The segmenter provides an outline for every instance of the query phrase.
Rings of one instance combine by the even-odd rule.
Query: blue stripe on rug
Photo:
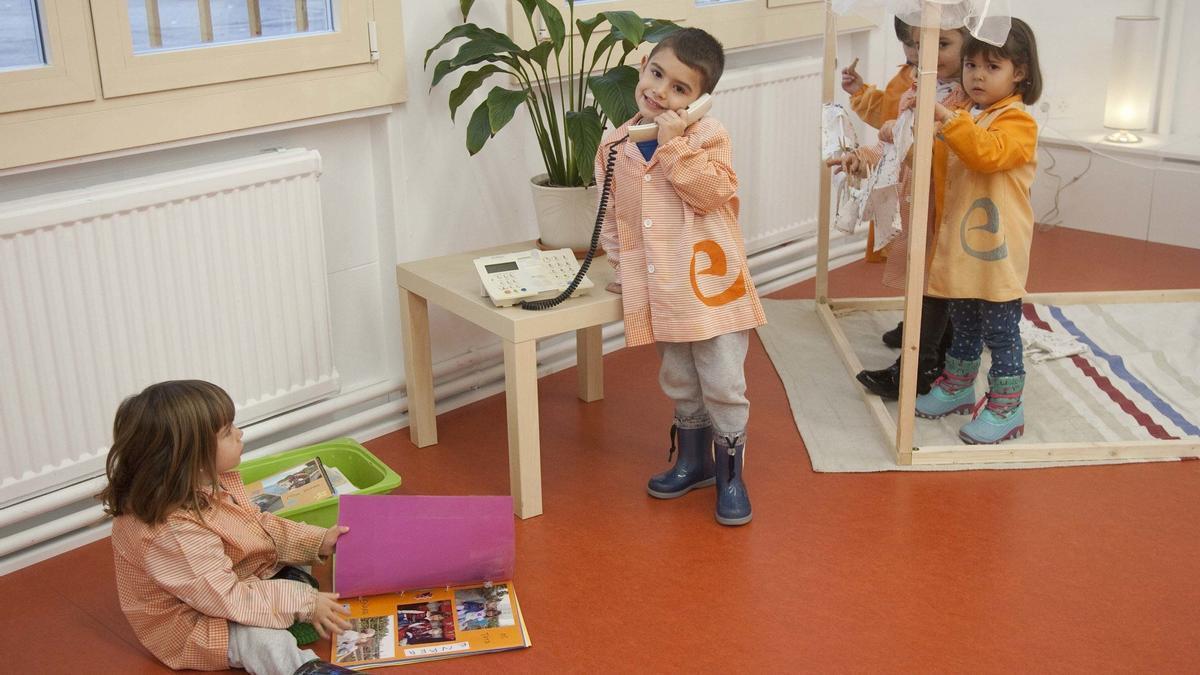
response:
[[[1186,419],[1168,403],[1160,398],[1144,383],[1127,370],[1120,356],[1107,353],[1101,348],[1070,320],[1066,318],[1060,307],[1048,305],[1049,310],[1056,320],[1078,339],[1089,347],[1093,353],[1107,362],[1115,374],[1142,396],[1157,410],[1191,436],[1200,436],[1200,428]]]

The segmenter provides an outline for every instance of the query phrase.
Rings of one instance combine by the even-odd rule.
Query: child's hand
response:
[[[880,126],[878,135],[880,140],[886,143],[894,143],[894,134],[895,120],[888,120]]]
[[[844,170],[842,164],[845,155],[840,155],[829,158],[825,162],[826,166],[832,167],[832,173],[836,175]]]
[[[349,615],[349,610],[337,601],[338,597],[336,593],[318,592],[315,606],[312,613],[310,621],[321,637],[326,638],[333,634],[350,629],[351,625],[342,615]]]
[[[622,294],[622,287],[620,283],[616,282],[609,282],[606,286],[605,290],[612,293],[618,294]]]
[[[863,78],[857,73],[856,68],[859,59],[856,57],[854,61],[847,67],[842,70],[842,81],[841,85],[844,91],[851,95],[855,95],[863,88],[864,84]]]
[[[686,109],[681,109],[677,111],[673,110],[669,110],[659,115],[655,120],[658,127],[658,141],[659,145],[664,145],[675,138],[683,135],[687,127]]]
[[[326,531],[319,549],[319,555],[322,557],[327,557],[333,554],[338,538],[349,531],[349,528],[344,526],[333,526]]]
[[[900,112],[910,109],[915,108],[917,100],[917,85],[914,81],[914,84],[902,94],[899,103],[899,108]]]

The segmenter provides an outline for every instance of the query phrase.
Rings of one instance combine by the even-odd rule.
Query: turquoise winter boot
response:
[[[1024,433],[1024,421],[1022,395],[1025,375],[989,377],[989,391],[976,407],[975,418],[960,429],[959,436],[966,444],[995,444],[1007,440],[1018,438]]]
[[[971,411],[975,403],[973,384],[981,363],[979,359],[968,361],[961,360],[946,354],[944,371],[935,381],[930,391],[917,397],[915,405],[915,414],[919,417],[929,419],[937,419],[950,414],[963,414]]]

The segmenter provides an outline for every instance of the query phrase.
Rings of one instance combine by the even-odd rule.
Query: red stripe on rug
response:
[[[1109,378],[1100,373],[1087,359],[1079,355],[1072,355],[1071,360],[1081,372],[1092,380],[1100,390],[1108,396],[1120,409],[1131,417],[1155,438],[1161,440],[1175,440],[1179,438],[1172,435],[1114,386]],[[1024,316],[1036,326],[1047,331],[1054,332],[1052,327],[1038,315],[1035,307],[1030,303],[1023,303],[1022,309]]]

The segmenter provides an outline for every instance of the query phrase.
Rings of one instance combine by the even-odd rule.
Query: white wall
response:
[[[523,116],[519,116],[473,159],[466,154],[464,134],[473,103],[462,106],[457,124],[450,123],[446,100],[457,78],[453,76],[430,93],[430,72],[421,68],[425,50],[459,20],[458,3],[403,0],[410,99],[387,114],[209,142],[0,177],[0,201],[248,155],[274,146],[317,148],[324,158],[322,189],[336,363],[346,392],[403,376],[395,291],[391,270],[395,263],[537,236],[525,177],[540,171],[540,160]],[[1048,100],[1065,102],[1054,113],[1053,124],[1100,126],[1108,56],[1114,16],[1155,10],[1155,0],[1097,0],[1087,3],[1049,3],[1038,0],[1012,0],[1013,13],[1030,21],[1039,37]],[[843,64],[860,55],[867,80],[883,84],[902,58],[888,21],[877,32],[843,38],[838,49]],[[494,343],[495,339],[434,310],[435,362]],[[1175,118],[1181,128],[1195,131],[1200,124],[1190,112],[1200,103],[1200,52],[1185,49],[1179,67]],[[819,41],[731,54],[728,67],[746,67],[776,59],[819,55]],[[506,0],[479,0],[472,12],[474,22],[504,29]],[[1200,1],[1184,1],[1187,35],[1200,30]]]

